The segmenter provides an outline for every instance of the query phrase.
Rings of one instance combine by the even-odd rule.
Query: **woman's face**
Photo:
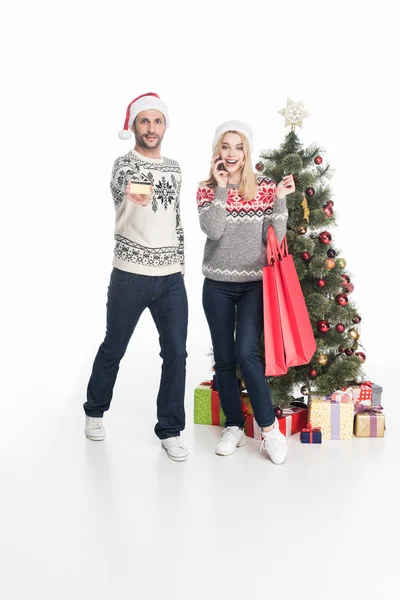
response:
[[[241,137],[238,133],[226,133],[222,141],[220,153],[224,163],[223,162],[225,168],[231,175],[241,170],[245,162],[245,156],[243,148],[243,143]]]

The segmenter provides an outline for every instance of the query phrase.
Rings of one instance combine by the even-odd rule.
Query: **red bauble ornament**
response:
[[[356,354],[355,354],[363,364],[364,361],[365,363],[366,357],[365,353],[361,352],[356,352]]]
[[[346,306],[348,302],[348,297],[344,294],[338,294],[335,299],[338,304],[342,306]]]
[[[342,344],[338,349],[339,353],[343,353],[345,352],[345,348]]]
[[[352,356],[354,354],[354,350],[351,348],[346,348],[345,350],[345,354],[348,356]]]
[[[326,281],[323,279],[319,279],[317,282],[318,287],[321,287],[322,288],[326,286]]]
[[[319,236],[319,238],[320,242],[324,244],[328,244],[331,242],[332,238],[331,234],[327,231],[323,231]]]
[[[324,206],[323,208],[323,212],[325,213],[327,217],[332,217],[333,215],[333,211],[332,207],[328,206]]]
[[[323,333],[327,333],[330,329],[330,325],[328,321],[326,320],[322,320],[317,323],[317,328],[319,332]]]
[[[315,189],[312,187],[307,187],[305,191],[305,193],[308,197],[312,198],[315,194]]]
[[[327,256],[330,258],[334,258],[336,255],[336,251],[334,249],[330,248],[327,252]]]
[[[322,164],[323,160],[321,156],[316,156],[314,159],[314,163],[318,165]]]
[[[310,368],[309,373],[310,377],[314,377],[313,378],[317,377],[318,374],[316,369],[314,368]]]
[[[263,164],[262,162],[258,162],[255,166],[256,170],[261,171],[263,170]]]
[[[283,415],[283,410],[279,407],[275,407],[274,410],[276,417],[279,418]]]
[[[341,276],[344,284],[346,285],[350,283],[350,277],[348,275],[344,274],[341,275]]]
[[[333,205],[334,207],[334,202],[332,200],[328,200],[330,201],[327,201],[326,206],[332,207]]]
[[[341,323],[338,323],[336,326],[336,331],[340,333],[343,333],[345,330],[345,325]]]
[[[301,253],[301,258],[306,262],[308,262],[311,258],[311,253],[309,251],[305,251]]]
[[[353,323],[357,324],[361,322],[361,317],[359,315],[355,315],[355,316],[352,321],[353,321]]]

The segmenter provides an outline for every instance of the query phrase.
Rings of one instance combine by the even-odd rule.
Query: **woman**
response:
[[[213,146],[214,151],[209,178],[199,185],[197,197],[201,229],[207,234],[202,271],[205,276],[203,291],[203,306],[210,330],[213,346],[216,377],[222,407],[226,416],[226,425],[216,449],[218,455],[226,456],[232,454],[247,442],[244,433],[244,419],[236,374],[237,362],[244,378],[256,421],[262,430],[261,450],[267,450],[270,458],[275,464],[283,464],[287,455],[287,439],[280,431],[272,404],[270,391],[258,353],[258,341],[263,321],[262,269],[266,263],[266,238],[269,225],[274,227],[279,243],[285,235],[287,218],[286,196],[295,190],[292,174],[287,176],[277,185],[267,177],[256,179],[251,166],[252,132],[249,126],[239,121],[229,121],[222,124],[216,129]]]

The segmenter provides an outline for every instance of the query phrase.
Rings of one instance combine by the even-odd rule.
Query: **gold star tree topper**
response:
[[[309,114],[304,108],[302,101],[298,102],[297,103],[288,98],[286,108],[277,112],[285,117],[285,127],[291,126],[291,131],[295,131],[296,126],[302,128],[303,121]]]

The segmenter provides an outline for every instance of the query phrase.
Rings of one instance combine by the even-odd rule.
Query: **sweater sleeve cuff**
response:
[[[285,213],[287,210],[286,201],[286,197],[280,199],[277,197],[275,197],[274,204],[274,212],[281,213]]]
[[[224,204],[226,204],[228,197],[228,189],[226,188],[222,188],[218,186],[215,191],[214,200],[214,201],[218,201]]]

